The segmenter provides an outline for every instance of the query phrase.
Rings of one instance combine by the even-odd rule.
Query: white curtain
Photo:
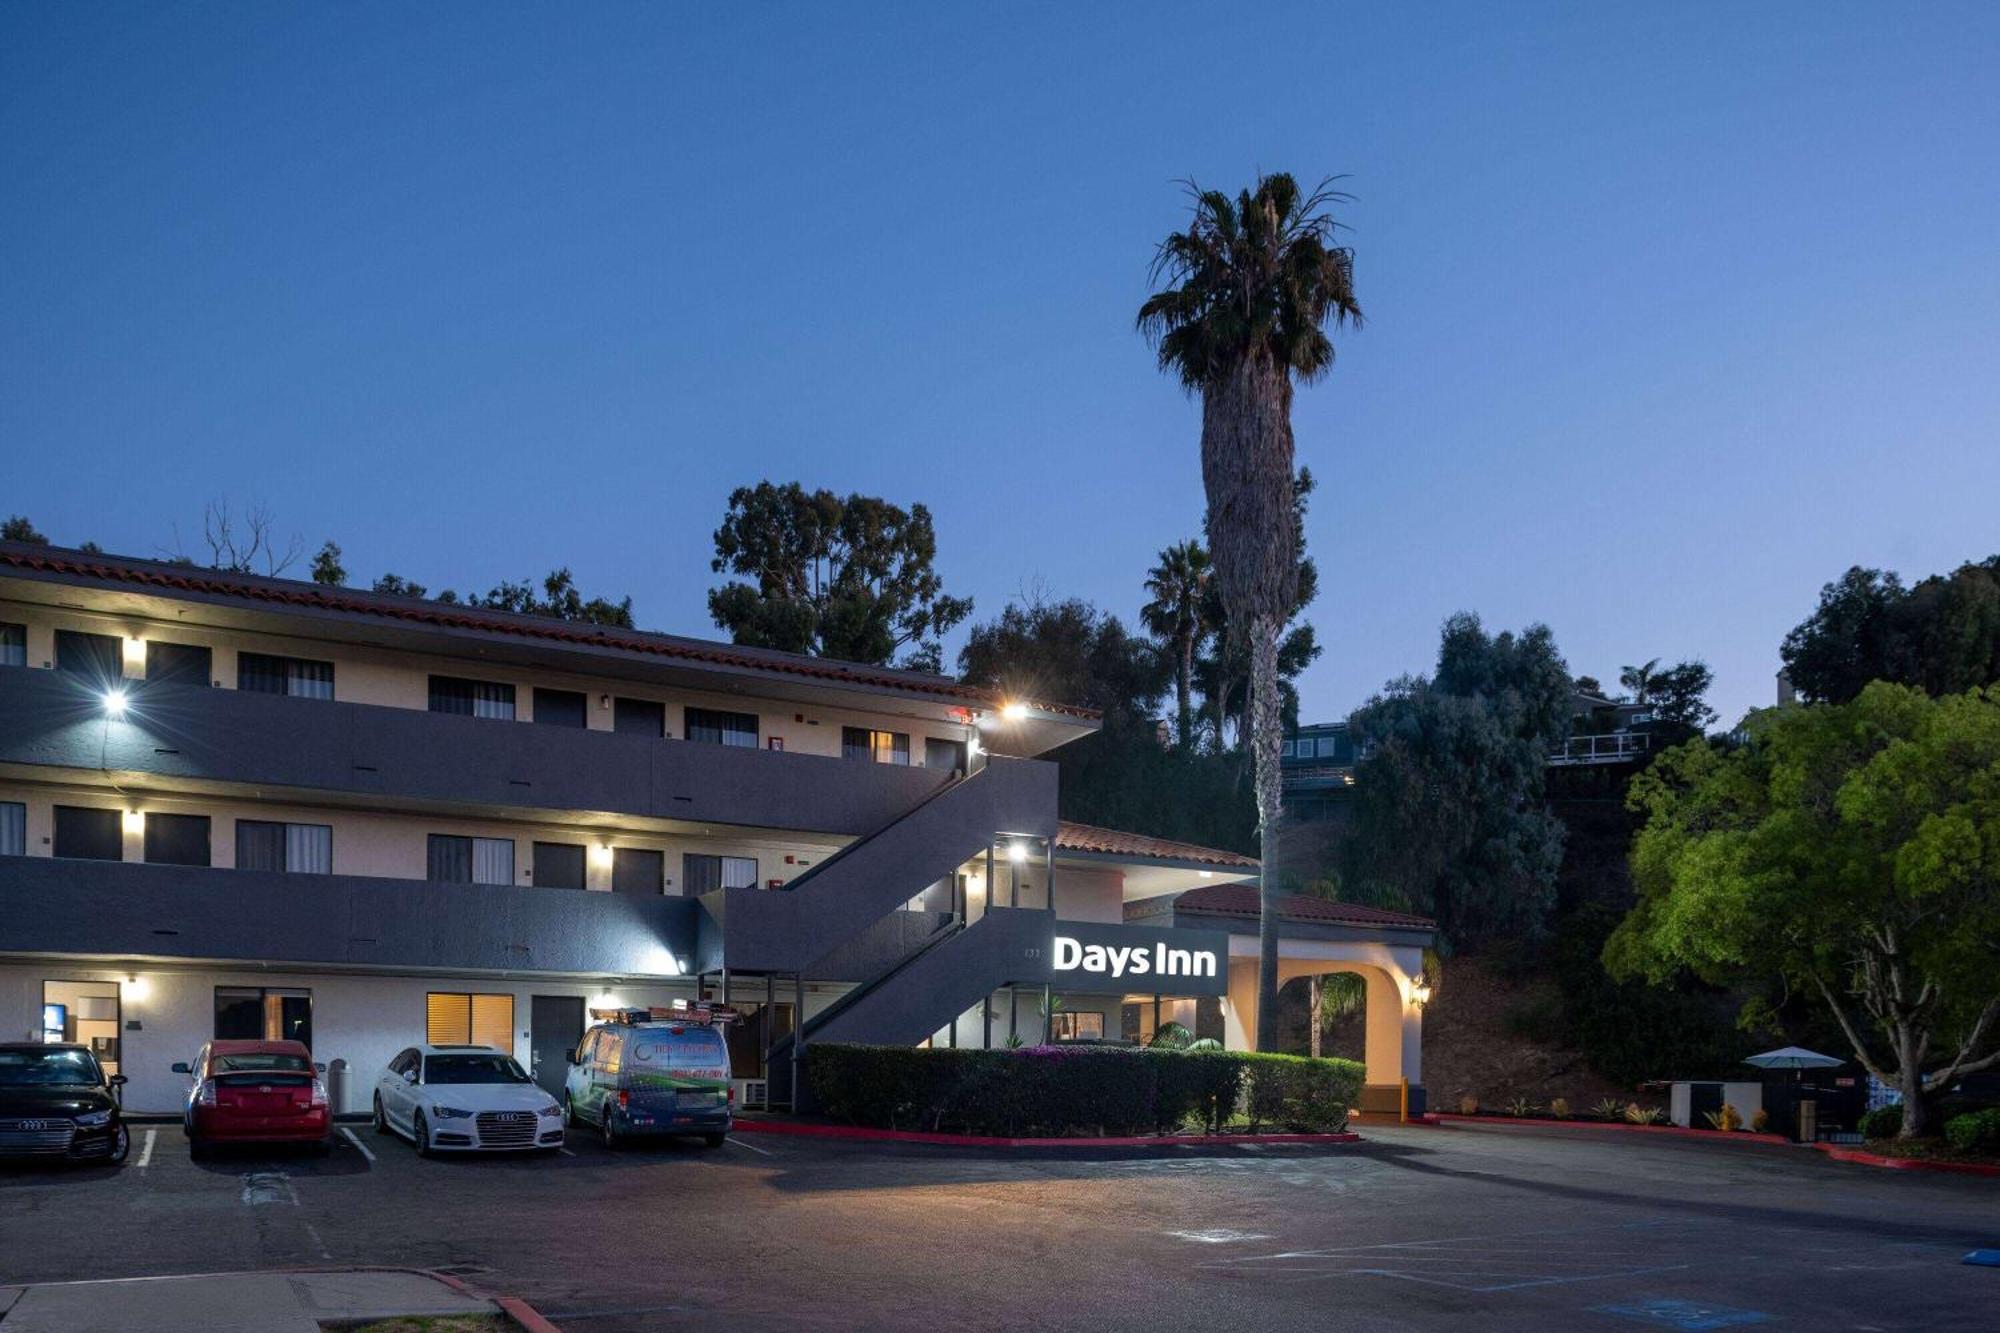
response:
[[[0,802],[0,855],[19,856],[26,855],[25,808],[24,803]]]
[[[515,717],[514,689],[512,685],[487,682],[473,682],[474,717],[511,720]]]
[[[515,843],[508,839],[473,838],[472,879],[473,883],[510,885],[515,882],[514,864]]]
[[[288,872],[301,873],[332,874],[331,849],[331,826],[300,824],[286,824],[285,829],[286,850],[285,867]]]

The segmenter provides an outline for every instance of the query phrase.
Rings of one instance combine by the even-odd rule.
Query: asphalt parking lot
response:
[[[1709,1329],[1765,1324],[1832,1329],[1991,1329],[2000,1324],[2000,1270],[1961,1264],[1967,1249],[2000,1245],[2000,1181],[1844,1167],[1800,1150],[1558,1131],[1369,1129],[1367,1143],[1346,1148],[1035,1156],[837,1143],[741,1133],[718,1151],[671,1144],[613,1153],[576,1135],[561,1156],[419,1160],[408,1144],[355,1127],[328,1158],[259,1155],[190,1162],[178,1126],[142,1127],[124,1169],[0,1169],[0,1284],[328,1264],[392,1264],[447,1269],[492,1292],[522,1296],[575,1333],[668,1329],[1185,1329]]]

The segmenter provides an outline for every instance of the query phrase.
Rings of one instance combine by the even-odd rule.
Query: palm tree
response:
[[[1136,321],[1157,350],[1159,366],[1202,397],[1201,467],[1207,502],[1206,529],[1216,582],[1231,623],[1244,633],[1250,659],[1252,747],[1262,855],[1257,1049],[1275,1047],[1277,974],[1277,840],[1280,809],[1278,637],[1295,606],[1298,573],[1291,408],[1295,378],[1308,384],[1326,374],[1336,356],[1324,325],[1360,324],[1350,249],[1332,243],[1337,225],[1329,209],[1348,198],[1324,184],[1307,194],[1288,173],[1262,176],[1235,198],[1189,185],[1193,213],[1187,229],[1170,234],[1158,248],[1151,277],[1166,284],[1143,303]]]
[[[1658,686],[1660,672],[1656,671],[1660,661],[1656,658],[1637,666],[1625,666],[1621,668],[1620,685],[1633,693],[1634,703],[1643,704],[1648,702],[1651,691]]]
[[[1211,569],[1208,553],[1198,540],[1188,540],[1162,550],[1159,563],[1148,574],[1145,586],[1152,599],[1141,610],[1141,617],[1149,631],[1169,644],[1175,655],[1178,724],[1177,739],[1182,749],[1191,749],[1194,741],[1193,682],[1196,649],[1212,628],[1205,612]]]

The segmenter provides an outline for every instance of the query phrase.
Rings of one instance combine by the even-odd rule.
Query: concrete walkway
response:
[[[321,1333],[322,1321],[386,1318],[405,1315],[496,1314],[501,1307],[432,1275],[413,1271],[361,1270],[354,1271],[241,1273],[76,1282],[0,1288],[0,1333],[74,1333],[85,1328],[97,1333]]]

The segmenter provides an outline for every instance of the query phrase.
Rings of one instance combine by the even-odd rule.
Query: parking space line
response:
[[[558,1149],[560,1155],[574,1157],[577,1155],[565,1146]]]
[[[770,1150],[748,1143],[731,1135],[726,1141],[737,1146],[746,1148],[766,1156],[775,1156],[776,1154]]]
[[[141,1149],[136,1165],[139,1169],[149,1166],[155,1143],[157,1130],[153,1128],[147,1128],[144,1133]]]
[[[340,1133],[372,1164],[376,1161],[375,1154],[356,1136],[351,1128],[342,1125]]]

